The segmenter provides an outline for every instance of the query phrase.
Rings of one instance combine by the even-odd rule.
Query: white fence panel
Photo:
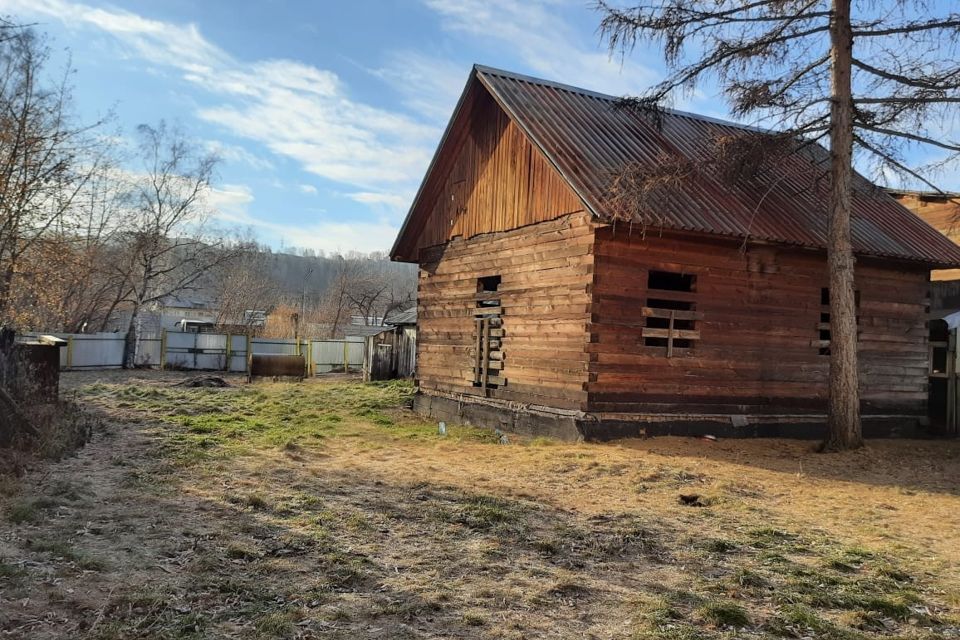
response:
[[[311,345],[315,373],[319,374],[330,372],[334,370],[343,371],[345,360],[348,368],[353,369],[358,369],[362,367],[365,344],[361,341],[329,340],[322,341],[313,341]]]
[[[196,368],[194,348],[195,350],[195,333],[177,332],[168,332],[166,334],[166,347],[165,360],[166,366],[173,368],[193,369]]]
[[[198,370],[225,370],[241,373],[247,370],[248,346],[254,355],[296,355],[301,349],[296,339],[250,338],[241,334],[233,335],[167,331],[164,336],[148,335],[141,338],[138,348],[137,365],[159,367],[162,363],[171,368]],[[69,347],[60,350],[61,369],[121,368],[123,356],[124,335],[120,333],[94,333],[90,334],[51,334],[69,341]],[[349,370],[362,370],[366,345],[362,337],[355,337],[344,340],[316,340],[301,344],[304,349],[308,343],[315,374],[327,373],[334,370],[343,371],[345,359]],[[21,338],[30,339],[38,337],[40,333],[26,333]]]
[[[74,369],[93,368],[120,368],[123,362],[124,338],[123,334],[105,333],[96,334],[61,334],[57,336],[70,340],[69,354],[67,349],[61,349],[61,362],[63,366],[67,366],[66,357],[70,357],[70,368]]]
[[[361,368],[364,360],[365,347],[365,343],[361,338],[361,341],[348,341],[347,345],[348,361],[350,368]]]
[[[297,340],[293,339],[257,338],[251,339],[251,347],[253,355],[297,355],[298,351]]]
[[[247,368],[247,335],[230,335],[229,358],[229,371],[234,372],[246,372]]]
[[[195,340],[195,352],[194,369],[225,370],[227,363],[226,359],[227,345],[227,336],[222,334],[215,334],[197,333]]]
[[[159,366],[161,362],[161,351],[162,341],[160,337],[141,338],[138,346],[136,362],[138,366],[150,367],[155,366]]]

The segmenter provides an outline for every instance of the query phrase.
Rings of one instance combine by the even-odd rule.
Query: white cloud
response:
[[[218,104],[197,109],[197,117],[218,125],[240,137],[262,143],[274,153],[297,161],[304,169],[321,177],[366,189],[382,187],[384,183],[417,183],[428,163],[435,140],[439,137],[438,128],[413,118],[353,100],[335,72],[292,60],[280,59],[241,63],[205,38],[194,24],[182,25],[147,19],[126,10],[95,8],[65,0],[0,0],[0,7],[4,12],[57,17],[69,28],[96,28],[113,36],[127,55],[141,57],[156,66],[177,70],[188,81],[217,98]]]
[[[126,46],[127,55],[134,55],[163,66],[174,65],[181,69],[197,72],[204,72],[228,62],[229,58],[222,50],[205,40],[194,24],[182,26],[146,18],[125,10],[108,10],[62,0],[3,0],[0,4],[5,12],[20,14],[41,14],[60,19],[69,29],[91,26],[112,34]]]
[[[495,41],[507,46],[518,54],[530,69],[546,78],[614,95],[635,94],[657,81],[659,75],[654,70],[630,60],[611,59],[606,50],[602,49],[599,42],[587,43],[557,11],[567,4],[551,0],[534,0],[523,2],[512,0],[423,0],[426,5],[440,16],[442,27],[449,31],[470,35],[488,42]]]
[[[255,199],[251,189],[246,185],[225,184],[220,187],[212,187],[207,190],[205,198],[206,204],[213,210],[216,217],[227,222],[237,222],[244,218],[242,224],[250,224],[246,219],[249,206]]]
[[[233,164],[243,164],[257,170],[270,170],[274,169],[273,163],[261,156],[252,153],[243,147],[236,145],[229,145],[220,141],[214,140],[209,140],[204,143],[204,148],[208,151],[215,154],[225,162]]]
[[[388,193],[366,192],[356,192],[345,195],[356,202],[369,205],[382,205],[389,209],[404,212],[410,207],[412,200],[412,196]]]
[[[339,251],[354,250],[363,252],[384,251],[389,250],[399,230],[398,226],[385,219],[368,222],[353,221],[339,222],[322,216],[293,224],[278,223],[261,219],[250,214],[249,209],[255,198],[250,186],[237,184],[226,184],[216,188],[211,188],[206,195],[206,203],[213,211],[214,219],[226,224],[252,229],[259,238],[275,240],[278,245],[282,240],[285,245],[313,249],[330,253]]]
[[[388,54],[386,63],[381,68],[370,70],[373,74],[391,85],[402,96],[403,104],[413,111],[421,114],[437,123],[444,124],[449,120],[468,77],[470,69],[469,65],[458,64],[444,57],[427,55],[411,50],[406,50]]]
[[[297,186],[301,192],[305,194],[312,195],[318,195],[318,190],[315,186],[308,184],[301,184]]]
[[[363,252],[386,251],[391,247],[400,228],[386,220],[370,222],[349,221],[339,222],[324,218],[295,224],[276,223],[254,217],[246,211],[248,190],[241,189],[218,194],[212,198],[219,201],[217,219],[229,224],[252,229],[259,238],[272,239],[279,244],[313,249],[330,253],[351,250]]]

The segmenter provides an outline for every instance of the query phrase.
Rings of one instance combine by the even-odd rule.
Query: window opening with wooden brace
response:
[[[818,335],[818,339],[813,341],[813,345],[817,347],[819,355],[830,356],[831,331],[830,294],[829,288],[825,287],[821,288],[820,311],[819,323],[817,325]],[[859,323],[860,291],[855,291],[856,322]]]
[[[676,349],[690,349],[701,336],[696,322],[703,319],[702,314],[696,311],[694,301],[696,276],[689,274],[650,270],[648,274],[648,295],[645,306],[640,311],[645,320],[645,325],[641,332],[644,347],[665,347],[667,357],[672,357]]]
[[[507,384],[502,375],[504,361],[503,340],[504,334],[500,293],[501,276],[488,276],[477,279],[476,307],[474,312],[475,332],[474,357],[474,386],[485,389],[495,389]]]

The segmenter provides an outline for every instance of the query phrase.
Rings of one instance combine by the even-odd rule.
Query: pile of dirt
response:
[[[194,388],[223,388],[232,386],[227,381],[220,377],[214,376],[201,376],[199,377],[189,378],[173,385],[174,386]]]

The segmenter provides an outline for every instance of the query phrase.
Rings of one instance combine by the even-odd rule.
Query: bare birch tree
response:
[[[270,277],[268,261],[269,256],[253,243],[245,243],[237,246],[238,254],[235,260],[223,264],[215,272],[211,288],[216,298],[217,309],[216,324],[245,325],[249,331],[251,322],[258,321],[257,317],[247,312],[266,312],[272,309],[279,303],[278,284]]]
[[[143,175],[134,179],[128,227],[123,233],[124,256],[114,265],[130,293],[125,298],[130,314],[125,340],[124,367],[135,367],[141,313],[149,303],[161,303],[169,297],[193,291],[201,287],[205,275],[235,258],[240,253],[239,248],[208,232],[209,211],[205,199],[218,160],[215,155],[201,153],[177,130],[162,122],[157,126],[140,125],[138,129]]]
[[[322,303],[322,314],[330,328],[329,333],[329,338],[337,338],[343,326],[350,324],[350,301],[349,294],[359,272],[357,260],[348,259],[338,255],[334,275],[326,291]]]
[[[823,172],[829,179],[827,262],[829,274],[831,339],[827,436],[822,449],[838,450],[862,447],[854,283],[854,258],[851,241],[850,216],[855,157],[881,176],[890,174],[932,186],[938,170],[958,161],[960,142],[950,137],[960,103],[960,58],[957,54],[960,14],[921,0],[665,0],[624,8],[600,0],[601,33],[613,51],[627,54],[640,42],[651,42],[662,48],[668,72],[666,78],[641,97],[625,100],[623,105],[654,115],[681,93],[715,81],[737,118],[750,118],[779,133],[766,135],[744,132],[740,139],[719,141],[716,159],[756,173],[785,153],[797,153],[821,140],[829,142],[830,153]],[[665,162],[663,170],[621,175],[620,183],[640,193],[683,178],[691,169]],[[933,161],[918,167],[908,160],[919,149],[940,153]]]

